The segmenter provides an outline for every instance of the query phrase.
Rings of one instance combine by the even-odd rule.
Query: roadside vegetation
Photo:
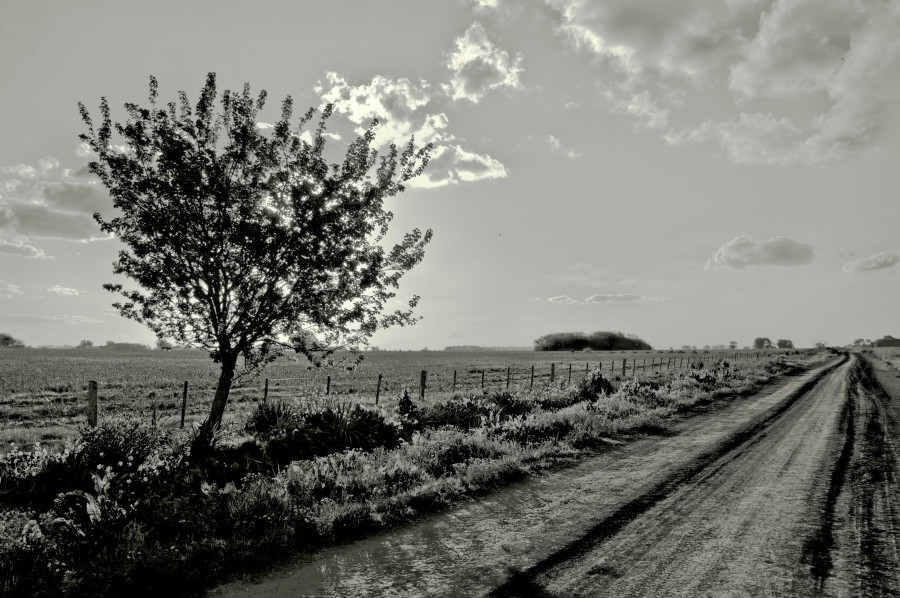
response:
[[[721,397],[751,392],[777,374],[803,367],[816,356],[780,354],[740,369],[726,362],[652,378],[611,382],[597,371],[569,388],[558,385],[533,391],[467,393],[423,404],[401,395],[392,411],[351,403],[297,403],[278,401],[257,404],[244,420],[220,429],[211,442],[196,428],[187,431],[167,430],[129,419],[108,419],[96,428],[86,429],[60,453],[39,446],[12,448],[0,461],[0,594],[7,596],[137,596],[198,594],[234,572],[258,569],[293,552],[307,550],[393,526],[525,476],[635,436],[662,430],[672,416]]]

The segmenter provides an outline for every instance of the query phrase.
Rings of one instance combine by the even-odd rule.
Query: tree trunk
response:
[[[221,370],[216,390],[207,421],[210,431],[217,429],[222,420],[225,408],[230,392],[236,368],[237,356],[227,355],[223,357],[221,364]]]

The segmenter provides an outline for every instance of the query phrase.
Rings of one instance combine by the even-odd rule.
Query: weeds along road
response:
[[[286,569],[252,581],[237,581],[213,590],[216,596],[861,596],[900,595],[898,456],[900,385],[897,371],[853,357],[835,360],[810,372],[786,379],[759,392],[673,423],[667,435],[630,442],[566,468],[527,480],[401,528],[307,555]]]

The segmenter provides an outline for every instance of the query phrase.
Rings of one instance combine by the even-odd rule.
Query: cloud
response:
[[[746,235],[741,235],[720,247],[706,263],[705,270],[736,269],[743,269],[748,267],[769,265],[786,266],[794,266],[803,265],[811,262],[814,256],[813,246],[789,238],[778,236],[772,238],[767,241],[757,241]]]
[[[823,4],[815,0],[735,1],[714,3],[689,0],[661,3],[651,0],[610,0],[599,4],[585,0],[545,0],[546,13],[556,32],[572,50],[592,58],[600,92],[612,111],[630,115],[638,125],[657,132],[670,143],[710,142],[719,143],[733,162],[744,164],[823,166],[877,145],[882,124],[899,105],[894,74],[900,67],[900,4],[852,1]],[[719,104],[714,118],[698,122],[696,114],[710,114],[711,101]]]
[[[56,323],[76,325],[100,323],[104,321],[78,315],[52,315],[48,316],[42,315],[20,314],[0,314],[0,321],[23,323]]]
[[[36,259],[43,258],[50,258],[40,249],[28,244],[21,240],[12,241],[0,238],[0,255],[6,254],[19,257]]]
[[[622,302],[627,302],[638,301],[644,298],[640,295],[635,293],[619,293],[617,294],[595,294],[585,300],[586,303],[599,303]]]
[[[850,273],[865,272],[892,268],[896,266],[900,265],[900,251],[884,251],[867,257],[858,259],[848,263],[843,266],[843,272]]]
[[[21,295],[24,293],[19,286],[14,284],[4,282],[3,280],[0,280],[0,298],[6,299],[10,299],[14,296]]]
[[[257,122],[256,124],[256,128],[260,130],[267,130],[274,129],[275,125],[270,123],[264,122]]]
[[[87,291],[79,289],[63,287],[57,284],[52,287],[48,288],[47,291],[58,295],[65,296],[76,296],[81,295],[86,293]]]
[[[551,297],[547,299],[548,302],[571,305],[571,304],[575,304],[579,303],[579,302],[566,295]]]
[[[627,292],[629,293],[611,293],[595,294],[587,298],[583,301],[576,300],[567,295],[563,295],[549,298],[546,300],[553,303],[569,305],[583,305],[609,303],[622,303],[644,301],[656,301],[660,299],[648,298],[635,293]]]
[[[541,139],[541,142],[547,146],[553,153],[557,153],[565,156],[571,159],[577,159],[583,157],[583,152],[575,150],[564,145],[559,138],[552,134],[549,134]]]
[[[338,73],[328,72],[324,83],[320,81],[315,90],[324,102],[334,104],[336,112],[343,115],[358,126],[356,131],[359,135],[366,130],[373,119],[377,119],[381,122],[375,132],[377,144],[404,143],[413,135],[420,144],[444,141],[451,137],[447,131],[448,120],[444,112],[436,111],[431,105],[435,92],[429,83],[423,80],[414,82],[406,78],[391,79],[378,75],[369,82],[354,86]]]
[[[22,164],[0,168],[0,253],[34,258],[45,257],[45,253],[34,244],[33,239],[57,239],[75,241],[87,241],[106,238],[92,218],[93,212],[106,211],[111,207],[111,201],[104,187],[82,170],[75,171],[61,167],[55,158],[45,158],[35,166]]]
[[[408,186],[422,188],[432,188],[453,185],[463,182],[471,182],[504,178],[508,175],[508,171],[502,163],[488,155],[468,152],[457,144],[438,145],[433,152],[431,160],[422,175],[409,181]]]
[[[417,145],[434,144],[431,160],[422,175],[410,181],[410,187],[431,188],[467,182],[504,178],[508,175],[507,168],[498,160],[486,154],[477,153],[463,147],[462,143],[449,130],[449,120],[441,106],[450,100],[426,81],[414,82],[404,78],[394,80],[377,75],[368,83],[353,86],[343,77],[333,72],[327,74],[325,83],[320,83],[316,88],[323,101],[333,103],[336,111],[358,126],[355,132],[362,133],[373,119],[378,119],[380,124],[375,131],[375,144],[381,146],[391,143],[403,144],[414,135]]]
[[[512,59],[508,52],[500,49],[490,41],[482,25],[476,20],[462,36],[456,39],[454,51],[448,57],[447,66],[451,74],[450,82],[442,86],[445,91],[454,101],[462,99],[477,103],[491,90],[506,89],[522,89],[519,77],[522,71],[520,54]]]

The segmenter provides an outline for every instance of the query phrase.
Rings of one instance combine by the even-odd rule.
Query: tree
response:
[[[777,348],[793,349],[795,347],[794,346],[791,340],[785,339],[781,339],[777,340]]]
[[[94,344],[92,341],[88,340],[81,340],[77,346],[76,348],[79,349],[90,349],[94,348]]]
[[[172,343],[165,339],[157,339],[156,344],[156,349],[162,351],[171,351],[174,347]]]
[[[93,215],[103,231],[119,238],[128,247],[119,253],[112,272],[130,277],[141,289],[127,290],[119,283],[103,287],[126,298],[114,304],[123,316],[144,324],[159,337],[206,349],[222,369],[204,429],[209,436],[221,420],[235,376],[255,373],[290,348],[321,364],[338,346],[362,345],[379,328],[415,323],[412,312],[419,298],[413,295],[406,308],[384,313],[402,275],[421,261],[432,231],[411,230],[388,252],[381,246],[393,214],[383,208],[384,199],[404,191],[404,183],[420,174],[429,160],[431,145],[416,150],[412,138],[401,153],[393,144],[383,156],[373,148],[375,122],[347,147],[342,162],[329,165],[325,157],[325,126],[333,107],[325,106],[309,142],[301,136],[317,111],[310,108],[293,128],[293,103],[290,95],[282,102],[280,120],[269,133],[257,126],[257,115],[266,102],[265,90],[254,101],[247,83],[240,94],[224,91],[217,103],[216,76],[210,72],[194,109],[183,91],[164,110],[157,106],[158,83],[150,77],[149,108],[127,103],[128,123],[112,125],[107,98],[100,99],[102,121],[96,131],[84,104],[78,106],[88,132],[79,136],[98,156],[88,167],[108,188],[119,215],[109,220]],[[113,142],[114,132],[121,141],[121,150]]]
[[[754,348],[759,349],[765,349],[772,348],[772,343],[770,339],[763,337],[757,337],[754,341]]]
[[[25,347],[25,343],[22,341],[6,333],[0,333],[0,347],[11,348],[21,348]]]
[[[729,348],[733,350],[737,348],[739,346],[738,345],[737,341],[733,340],[729,342]]]

